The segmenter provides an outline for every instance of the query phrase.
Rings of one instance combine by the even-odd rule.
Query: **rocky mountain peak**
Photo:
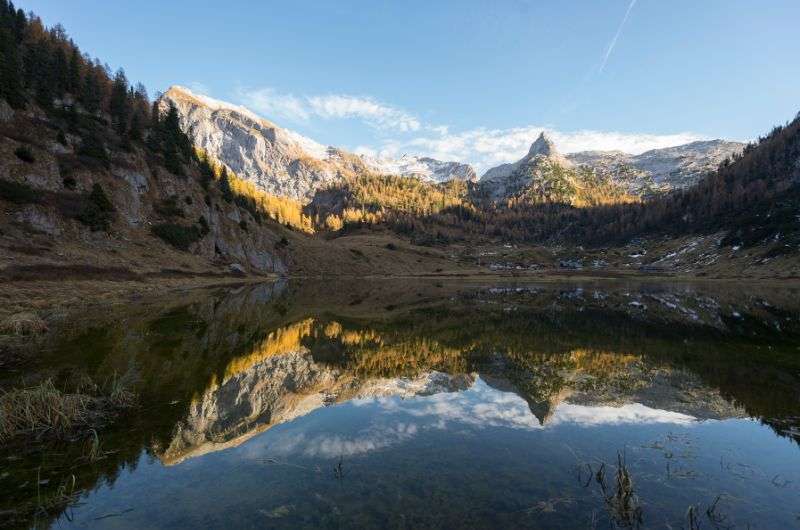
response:
[[[529,157],[542,156],[550,157],[553,156],[560,156],[553,141],[549,136],[542,132],[530,147],[528,154]]]
[[[424,157],[408,156],[395,160],[360,157],[341,149],[323,145],[261,117],[244,107],[195,93],[186,87],[172,86],[161,97],[160,104],[163,110],[171,103],[178,109],[182,126],[189,134],[194,144],[225,164],[239,176],[253,183],[257,188],[273,195],[287,197],[305,202],[310,201],[317,191],[342,180],[345,176],[373,172],[421,178],[433,182],[444,182],[450,180],[476,180],[476,174],[470,165],[453,162],[444,162]]]

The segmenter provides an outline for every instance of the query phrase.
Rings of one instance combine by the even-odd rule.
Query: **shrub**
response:
[[[179,204],[178,195],[172,195],[156,204],[154,208],[156,212],[166,218],[184,217],[184,212]]]
[[[0,198],[16,204],[23,204],[36,203],[40,200],[39,195],[35,190],[26,184],[0,179]]]
[[[84,137],[78,150],[78,155],[91,158],[101,162],[105,165],[108,165],[109,161],[108,154],[102,141],[96,132],[91,132]]]
[[[19,159],[24,161],[28,163],[32,163],[36,161],[33,153],[29,147],[25,146],[20,146],[15,149],[14,153]]]
[[[152,232],[153,234],[172,246],[183,251],[187,251],[190,245],[203,238],[202,229],[194,225],[188,226],[172,223],[162,223],[152,226]]]
[[[205,217],[201,215],[199,219],[198,218],[198,223],[200,227],[201,235],[203,236],[207,235],[210,231],[210,227]]]
[[[59,131],[56,138],[57,142],[64,146],[68,146],[68,142],[66,136],[63,131],[59,130]]]
[[[70,190],[75,190],[77,185],[77,182],[75,178],[71,176],[67,176],[63,178],[62,182],[65,188],[69,189]]]
[[[175,154],[166,154],[164,160],[164,165],[165,169],[171,173],[177,176],[184,176],[184,171],[183,166],[181,162]]]
[[[77,217],[79,221],[87,226],[93,231],[107,231],[110,227],[115,209],[113,205],[104,192],[100,184],[95,183],[89,195],[83,208]]]

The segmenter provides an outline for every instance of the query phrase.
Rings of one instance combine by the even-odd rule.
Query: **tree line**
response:
[[[800,244],[800,225],[796,205],[800,196],[800,118],[799,114],[793,121],[773,129],[769,134],[746,146],[742,152],[726,160],[694,186],[641,201],[632,201],[599,181],[597,190],[588,185],[577,199],[567,192],[543,197],[534,184],[531,193],[521,192],[505,202],[493,202],[483,195],[480,186],[467,183],[434,184],[408,178],[364,175],[349,179],[319,193],[308,209],[318,228],[346,233],[357,229],[387,227],[417,243],[430,244],[483,240],[498,240],[540,244],[563,243],[602,245],[622,243],[636,237],[653,236],[676,236],[726,231],[725,244],[746,245],[776,240],[783,251],[797,251]],[[582,178],[580,182],[591,183],[591,178]]]

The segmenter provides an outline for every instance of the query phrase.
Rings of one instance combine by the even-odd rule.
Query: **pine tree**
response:
[[[0,96],[8,102],[12,107],[19,108],[25,105],[25,99],[23,90],[22,71],[22,64],[20,60],[16,43],[12,33],[7,27],[0,27]]]
[[[109,102],[109,111],[111,115],[113,125],[119,134],[124,136],[127,131],[130,114],[130,106],[128,88],[128,82],[123,70],[119,69],[115,75],[112,86],[111,95]]]
[[[69,66],[67,56],[63,48],[59,47],[55,51],[52,60],[52,69],[50,75],[53,81],[53,90],[57,96],[61,96],[68,91],[69,85]]]
[[[17,43],[21,43],[23,41],[28,23],[27,17],[22,9],[17,9],[13,17],[13,28]],[[9,3],[10,12],[14,12],[14,7],[13,3]]]
[[[79,93],[82,86],[81,69],[82,63],[82,59],[77,48],[73,46],[68,65],[66,90],[76,97]]]
[[[204,156],[200,157],[200,162],[199,166],[200,172],[200,177],[199,181],[203,189],[207,190],[209,185],[214,179],[214,170],[209,161],[207,153]]]
[[[131,140],[139,141],[143,138],[144,122],[140,111],[134,111],[131,118],[128,134]]]
[[[221,192],[223,199],[227,202],[231,203],[234,197],[233,191],[231,187],[227,170],[226,166],[223,165],[219,181],[219,188]]]
[[[102,95],[101,88],[96,67],[91,66],[85,76],[80,99],[85,109],[90,113],[96,113],[100,110],[102,101]]]

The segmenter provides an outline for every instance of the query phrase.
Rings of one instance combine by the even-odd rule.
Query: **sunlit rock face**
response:
[[[173,86],[160,99],[161,108],[167,108],[169,104],[174,104],[179,113],[182,127],[188,132],[195,145],[225,164],[240,176],[252,182],[262,190],[272,194],[299,199],[309,199],[315,190],[339,180],[341,172],[352,172],[364,168],[358,157],[350,156],[332,148],[328,148],[298,134],[280,127],[256,115],[244,108],[193,93],[186,88]]]
[[[239,176],[251,182],[264,192],[305,202],[311,199],[316,191],[342,181],[345,177],[367,173],[381,173],[420,178],[434,182],[443,182],[449,180],[473,180],[477,177],[471,166],[454,162],[443,162],[425,157],[407,156],[397,159],[362,157],[338,148],[322,145],[293,131],[281,127],[253,113],[246,108],[197,94],[184,87],[174,86],[166,91],[159,102],[163,111],[171,104],[177,108],[183,129],[187,131],[195,145],[226,165]]]
[[[692,142],[684,145],[652,150],[636,155],[615,151],[587,151],[568,154],[567,158],[575,164],[588,166],[603,174],[607,174],[627,185],[632,192],[643,194],[655,192],[664,192],[676,189],[686,188],[695,184],[706,174],[715,170],[723,160],[741,152],[746,144],[722,140],[709,140]]]
[[[525,157],[513,163],[508,163],[489,169],[481,178],[481,184],[491,197],[496,198],[508,197],[517,193],[522,189],[542,179],[544,173],[551,168],[555,167],[568,169],[572,168],[572,163],[559,153],[552,139],[543,132],[539,137],[534,141]]]
[[[552,140],[543,132],[532,145],[527,155],[517,162],[504,164],[490,169],[481,177],[481,183],[492,197],[501,198],[512,194],[525,183],[519,182],[522,175],[541,177],[543,171],[553,166],[573,170],[584,168],[591,170],[598,176],[636,196],[646,196],[688,187],[696,183],[704,176],[717,168],[722,161],[741,152],[746,144],[722,140],[699,141],[673,147],[651,150],[638,155],[615,151],[585,151],[561,155]]]

